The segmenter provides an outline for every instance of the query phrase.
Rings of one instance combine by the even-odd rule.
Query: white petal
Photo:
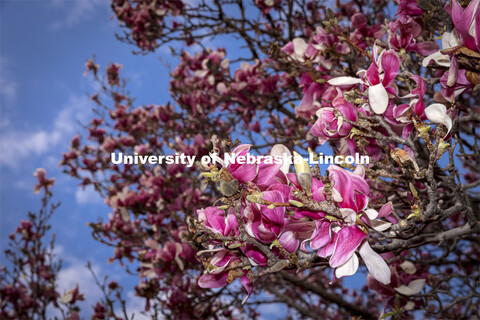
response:
[[[367,268],[372,276],[378,281],[386,285],[390,284],[391,278],[391,272],[388,266],[381,256],[372,249],[366,240],[360,247],[359,252],[366,265]]]
[[[281,170],[284,174],[288,174],[289,170],[291,163],[287,160],[291,158],[291,153],[289,149],[287,147],[282,144],[277,144],[272,147],[272,149],[270,153],[272,156],[280,156],[284,158],[285,160],[281,168]]]
[[[370,223],[371,227],[375,230],[381,232],[382,232],[388,229],[392,224],[389,222],[384,221],[380,220],[371,220]]]
[[[408,286],[403,285],[394,289],[401,294],[408,296],[414,295],[420,293],[423,288],[425,284],[426,280],[424,279],[419,279],[411,281]]]
[[[400,266],[402,270],[409,274],[414,274],[417,270],[415,266],[412,262],[408,261],[405,261],[401,263]]]
[[[264,0],[264,4],[269,7],[272,7],[274,4],[274,0]]]
[[[450,63],[450,59],[448,55],[444,55],[439,52],[441,51],[438,51],[428,56],[423,59],[422,64],[423,67],[427,67],[431,60],[434,60],[437,64],[441,66],[450,67],[451,61]]]
[[[198,70],[193,73],[198,77],[201,77],[202,78],[206,76],[208,72],[208,70]]]
[[[307,45],[303,38],[296,38],[292,40],[292,41],[294,48],[294,54],[299,58],[303,59],[304,54],[307,48]]]
[[[220,65],[222,68],[227,69],[229,65],[229,58],[227,58],[223,60]]]
[[[219,93],[224,93],[228,91],[227,87],[226,87],[225,83],[221,82],[217,84],[217,91],[221,92]]]
[[[340,266],[335,269],[335,275],[337,278],[341,278],[345,276],[349,276],[355,274],[357,270],[359,265],[359,261],[357,255],[353,254],[350,259],[346,261],[343,265]]]
[[[447,115],[446,110],[447,112],[445,105],[437,103],[436,103],[429,106],[425,109],[425,113],[428,119],[433,122],[442,124],[446,126],[448,130],[447,133],[451,131],[452,125],[452,119]]]
[[[336,202],[343,202],[343,199],[340,193],[334,188],[332,188],[332,192],[333,200]]]
[[[365,168],[362,164],[358,164],[354,171],[354,175],[355,174],[363,178],[364,178],[365,174]]]
[[[340,210],[342,217],[346,223],[353,225],[356,221],[356,212],[353,210],[349,208],[341,208]],[[334,188],[333,190],[335,190]]]
[[[375,210],[373,209],[368,209],[363,212],[368,216],[368,218],[371,220],[373,220],[377,218],[378,214],[379,213]]]
[[[327,81],[330,85],[336,86],[351,85],[362,83],[364,82],[361,79],[352,77],[344,76],[342,76],[340,77],[333,78]]]
[[[382,83],[379,83],[379,84],[372,86],[369,87],[368,92],[368,97],[370,105],[373,111],[377,114],[383,114],[387,108],[388,107],[389,99],[388,94]]]
[[[415,303],[412,301],[408,301],[406,305],[405,303],[404,309],[408,311],[413,310],[414,306],[415,308]]]

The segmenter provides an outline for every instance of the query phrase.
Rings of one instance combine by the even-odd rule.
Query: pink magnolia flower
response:
[[[360,215],[364,223],[378,231],[384,231],[390,227],[391,223],[377,219],[389,216],[393,210],[392,204],[388,203],[381,208],[379,213],[373,209],[367,209],[369,188],[364,179],[364,169],[360,165],[354,173],[340,167],[331,165],[328,169],[330,179],[333,183],[333,199],[340,208],[341,217],[331,217],[327,220],[324,215],[317,216],[318,220],[315,221],[315,228],[311,236],[302,242],[302,250],[306,250],[306,243],[309,242],[312,249],[317,251],[318,256],[325,258],[329,257],[329,265],[335,269],[335,279],[354,274],[358,270],[359,260],[354,251],[358,250],[368,269],[375,279],[387,285],[390,281],[390,272],[387,265],[379,255],[371,249],[366,239],[368,235],[357,223],[357,216]],[[323,187],[315,189],[323,191]]]
[[[245,163],[241,164],[236,161],[232,163],[228,164],[226,168],[227,168],[232,175],[240,182],[244,183],[252,180],[256,177],[258,168],[257,164],[253,164]],[[249,152],[251,145],[246,144],[242,144],[235,148],[232,153],[235,154],[235,161],[239,156],[245,157]]]
[[[419,42],[416,38],[420,36],[422,32],[422,27],[415,21],[409,18],[406,23],[403,23],[399,20],[389,23],[388,38],[388,42],[390,47],[398,51],[403,49],[407,52],[415,51],[423,55],[428,55],[438,50],[438,45],[433,41],[429,41]]]
[[[39,183],[34,186],[34,193],[39,193],[43,187],[45,190],[48,193],[50,187],[54,185],[55,181],[55,178],[49,179],[46,178],[46,170],[42,168],[37,168],[34,174],[33,175],[37,178],[38,182]]]
[[[218,207],[209,207],[205,209],[197,210],[198,220],[200,222],[208,229],[215,233],[219,233],[225,236],[227,236],[231,234],[236,235],[239,233],[238,227],[238,223],[237,219],[235,215],[234,208],[230,207],[226,216],[225,214],[225,210],[218,209]]]
[[[386,299],[386,307],[390,306],[394,307],[399,305],[408,311],[415,305],[413,304],[421,301],[417,300],[412,300],[412,298],[422,290],[428,277],[427,267],[415,264],[407,260],[396,259],[390,263],[391,277],[391,282],[388,284],[381,283],[370,275],[367,276],[367,286],[379,294]],[[391,253],[386,253],[381,255],[386,259],[393,259],[396,257]]]
[[[367,207],[368,201],[368,196],[370,189],[367,183],[363,178],[364,172],[363,166],[358,166],[354,173],[335,165],[328,166],[329,177],[332,182],[334,182],[333,191],[337,193],[337,201],[334,194],[334,199],[341,208],[347,208],[352,209],[355,213],[363,211]]]
[[[227,250],[221,250],[216,253],[211,259],[209,263],[212,267],[211,269],[207,269],[209,272],[199,277],[198,284],[201,288],[220,288],[225,286],[233,280],[228,278],[230,271],[226,270],[229,266],[230,267],[241,264],[241,260],[235,255],[231,252]],[[248,294],[243,301],[244,302],[247,300],[253,291],[253,284],[247,275],[247,271],[242,269],[243,275],[240,276],[240,280],[243,286],[247,291]]]
[[[354,105],[346,101],[341,90],[337,87],[337,97],[332,102],[332,107],[320,108],[316,113],[318,118],[311,130],[311,132],[314,136],[318,137],[321,144],[323,144],[331,138],[335,138],[344,137],[348,135],[352,129],[352,125],[344,121],[345,118],[351,121],[357,121],[357,111]],[[342,114],[338,117],[335,112]]]
[[[263,189],[274,183],[278,182],[279,180],[286,181],[286,177],[281,169],[285,167],[283,161],[273,161],[273,158],[259,158],[248,153],[249,152],[251,145],[243,144],[235,148],[232,153],[234,160],[231,164],[230,162],[226,167],[236,180],[242,183],[252,182]],[[272,149],[271,155],[282,155],[277,153],[276,149]],[[243,157],[241,162],[239,157]]]
[[[270,210],[267,205],[261,205],[254,203],[247,202],[246,206],[243,211],[244,218],[246,219],[245,228],[248,234],[253,237],[264,243],[270,243],[279,237],[283,230],[285,223],[285,207],[281,207],[277,206]],[[276,203],[281,203],[288,202],[288,196],[277,190],[273,190],[271,191],[263,191],[263,198],[264,200]]]
[[[458,33],[458,35],[464,46],[474,51],[480,52],[480,0],[472,0],[465,9],[459,4],[457,0],[452,0],[451,15],[453,23]]]
[[[389,104],[389,94],[395,96],[396,96],[395,88],[389,87],[399,72],[400,61],[395,51],[393,50],[382,51],[377,58],[377,48],[375,45],[373,49],[374,59],[367,71],[362,70],[357,73],[362,75],[363,79],[345,76],[335,78],[328,80],[328,84],[335,86],[349,86],[357,84],[363,84],[366,88],[370,108],[377,114],[383,114],[386,110]]]

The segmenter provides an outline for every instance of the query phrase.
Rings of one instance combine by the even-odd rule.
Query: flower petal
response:
[[[382,83],[372,86],[368,87],[368,97],[370,105],[373,111],[377,114],[383,114],[387,108],[388,107],[389,99],[388,94],[385,88]]]
[[[354,252],[360,244],[367,236],[364,232],[362,232],[359,228],[355,226],[345,227],[338,232],[338,236],[332,257],[330,259],[329,263],[332,268],[338,267],[342,265],[349,259],[350,259]]]
[[[228,274],[229,273],[225,272],[224,273],[216,274],[205,274],[200,277],[198,281],[198,285],[202,288],[219,288],[223,287],[228,284],[227,283],[227,278]]]
[[[452,120],[447,114],[445,105],[437,103],[436,103],[429,106],[425,109],[425,113],[428,119],[433,122],[442,124],[446,126],[448,130],[447,133],[451,131],[452,125]]]
[[[357,270],[359,265],[359,261],[357,255],[353,254],[351,258],[348,260],[342,265],[335,269],[335,275],[337,278],[341,278],[345,276],[349,276],[355,274]]]
[[[366,240],[360,247],[359,252],[366,265],[367,268],[372,276],[378,281],[386,285],[390,283],[391,279],[391,272],[388,266],[381,256],[372,249]]]
[[[401,294],[408,296],[414,295],[420,293],[423,288],[426,282],[426,279],[418,279],[411,281],[408,286],[403,285],[394,289],[396,291]]]
[[[337,86],[344,86],[358,84],[363,83],[362,79],[351,77],[346,76],[342,76],[340,77],[333,78],[327,81],[330,85]]]
[[[291,155],[290,151],[285,145],[281,144],[277,144],[272,147],[272,149],[270,153],[272,156],[280,156],[284,158],[285,159],[290,159]],[[286,175],[289,171],[290,165],[289,161],[284,161],[280,170]]]

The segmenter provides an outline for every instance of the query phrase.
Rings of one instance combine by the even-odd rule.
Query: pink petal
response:
[[[447,85],[450,87],[452,87],[457,81],[459,64],[457,59],[456,56],[453,56],[451,62],[450,68],[448,72]]]
[[[262,186],[269,185],[271,181],[276,175],[282,167],[282,163],[275,164],[277,163],[268,164],[264,163],[264,161],[258,165],[258,171],[257,176],[255,180],[255,183],[260,186]]]
[[[331,239],[330,236],[330,223],[326,221],[316,221],[316,229],[312,235],[312,237],[310,241],[310,247],[314,250],[316,250],[323,247],[328,243],[329,243]]]
[[[202,288],[219,288],[223,287],[227,285],[227,279],[228,275],[227,271],[219,274],[205,274],[200,277],[198,281],[198,285]]]
[[[379,69],[375,62],[372,62],[370,66],[367,70],[366,76],[368,81],[371,85],[376,85],[380,83],[379,70]]]
[[[244,304],[248,299],[251,295],[253,291],[253,282],[249,279],[247,275],[243,275],[240,279],[241,282],[243,286],[247,291],[248,295],[242,300],[242,304]]]
[[[384,78],[382,82],[385,87],[389,85],[395,78],[398,73],[400,64],[400,62],[398,57],[394,50],[389,50],[385,52],[384,52],[381,58],[381,63],[384,73]]]
[[[279,239],[280,244],[282,245],[284,249],[291,253],[295,252],[298,248],[299,244],[299,240],[295,233],[291,231],[285,231],[287,232],[283,232]]]
[[[389,215],[393,212],[393,205],[391,201],[389,201],[389,202],[383,205],[379,211],[377,218],[380,218],[385,217]]]
[[[338,233],[338,237],[336,243],[333,255],[330,259],[329,263],[332,268],[338,267],[345,263],[354,253],[354,252],[360,244],[367,236],[365,233],[355,226],[342,228]]]
[[[229,235],[232,231],[235,231],[238,227],[238,222],[234,212],[235,209],[231,208],[229,208],[229,212],[227,216],[227,219],[224,234],[225,236]]]

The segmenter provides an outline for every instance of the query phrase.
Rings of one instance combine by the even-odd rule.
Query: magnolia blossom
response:
[[[480,52],[480,0],[472,0],[465,9],[459,4],[457,0],[453,0],[451,8],[451,16],[459,37],[463,45],[471,50],[475,51]]]
[[[335,86],[349,86],[357,84],[363,84],[366,88],[366,92],[371,110],[377,114],[383,114],[386,110],[389,104],[389,94],[396,96],[395,88],[389,87],[399,72],[400,61],[395,51],[393,50],[382,51],[377,58],[377,48],[375,45],[373,49],[374,57],[374,61],[366,71],[362,70],[357,73],[362,75],[362,78],[357,78],[345,76],[335,78],[328,80],[328,83]]]
[[[200,277],[197,284],[202,288],[220,288],[225,286],[236,278],[240,278],[241,283],[248,293],[247,297],[242,302],[246,301],[253,291],[253,284],[249,278],[248,278],[246,270],[240,271],[240,273],[236,273],[237,269],[228,271],[227,268],[235,265],[241,264],[241,260],[228,250],[221,250],[212,257],[209,262],[212,267],[209,271]]]
[[[33,175],[37,178],[38,182],[39,183],[34,186],[34,193],[38,193],[44,188],[46,192],[48,192],[50,187],[54,185],[55,181],[55,178],[50,179],[46,178],[46,170],[43,168],[37,168],[34,174]]]
[[[325,258],[329,257],[329,265],[335,269],[335,278],[353,275],[357,271],[359,264],[358,256],[354,252],[358,251],[372,276],[380,282],[386,284],[390,283],[390,270],[381,256],[372,250],[367,240],[367,234],[357,222],[357,213],[364,222],[374,229],[380,231],[384,231],[390,227],[391,223],[376,219],[388,217],[392,212],[393,208],[391,202],[384,205],[379,212],[373,209],[367,209],[369,188],[364,179],[364,169],[360,165],[354,173],[333,165],[328,168],[330,180],[334,182],[333,193],[333,199],[340,206],[341,221],[325,219],[325,215],[316,221],[315,229],[311,237],[302,243],[302,249],[306,249],[305,245],[308,240],[311,248],[317,251],[318,256]]]
[[[357,121],[357,111],[354,105],[346,101],[341,90],[337,88],[337,97],[332,102],[332,107],[320,108],[316,113],[318,119],[312,127],[311,132],[314,136],[318,137],[321,144],[325,143],[330,138],[335,138],[347,136],[350,132],[352,128],[352,124],[343,121],[346,119],[355,122]],[[339,113],[342,114],[338,116],[334,113]]]

